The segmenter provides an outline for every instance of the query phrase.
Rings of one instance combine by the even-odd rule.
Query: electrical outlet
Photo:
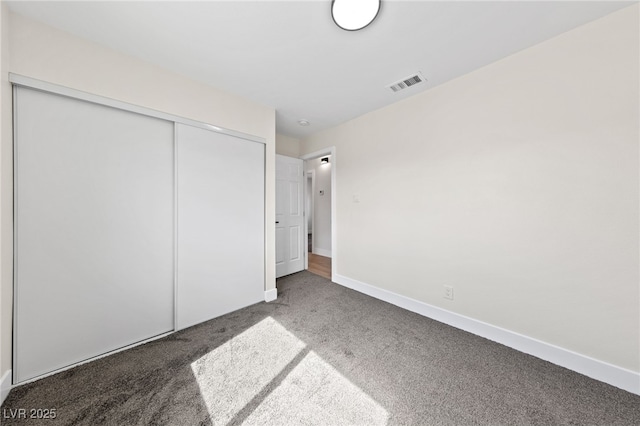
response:
[[[445,285],[444,288],[444,298],[447,299],[452,300],[454,299],[453,288],[454,287],[450,286]]]

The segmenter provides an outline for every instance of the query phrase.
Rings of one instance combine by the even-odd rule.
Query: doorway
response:
[[[305,159],[304,165],[305,169],[305,207],[306,214],[305,227],[307,231],[307,270],[331,280],[332,274],[333,240],[332,236],[333,186],[332,155],[328,153]]]
[[[305,195],[305,210],[307,225],[307,252],[310,253],[313,251],[313,209],[314,211],[313,195],[315,191],[315,170],[305,171],[306,180]]]

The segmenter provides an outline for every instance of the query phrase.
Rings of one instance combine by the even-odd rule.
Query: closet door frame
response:
[[[174,122],[201,128],[251,141],[266,144],[265,138],[217,126],[144,107],[86,92],[16,74],[9,72],[9,82],[14,86],[22,86],[27,88],[39,90],[72,98],[111,107],[122,110]]]
[[[178,257],[177,248],[178,221],[177,214],[178,207],[177,180],[177,124],[182,124],[207,130],[266,145],[266,140],[261,137],[229,129],[136,105],[28,77],[9,72],[9,81],[13,87],[13,112],[16,108],[17,88],[22,87],[101,105],[160,119],[174,123],[174,222],[173,227],[174,249],[173,255],[174,261],[174,329],[170,331],[90,358],[18,383],[14,374],[12,381],[13,385],[25,384],[87,362],[107,356],[166,336],[178,330],[177,323],[177,279],[178,275],[177,262]],[[12,314],[13,322],[12,352],[14,363],[17,356],[16,333],[15,329],[17,322],[17,278],[15,273],[17,264],[17,245],[18,241],[16,221],[14,219],[13,232],[13,310]],[[17,201],[18,195],[14,180],[13,189],[13,216],[17,217]],[[264,258],[263,291],[266,287],[267,252],[265,247],[263,253]],[[14,155],[16,151],[17,136],[14,131],[13,145]],[[17,120],[14,112],[13,117],[13,128],[16,129]],[[265,190],[264,202],[266,202],[266,175],[264,176]],[[14,179],[16,174],[16,162],[14,156]],[[267,228],[265,223],[263,242],[266,237]],[[267,215],[265,210],[263,216]]]

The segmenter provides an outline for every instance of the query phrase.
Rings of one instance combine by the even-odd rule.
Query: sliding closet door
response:
[[[27,88],[17,88],[15,106],[15,183],[16,209],[14,377],[19,382],[172,330],[174,318],[174,123]]]
[[[264,300],[264,144],[177,123],[178,234],[177,328],[181,329]]]

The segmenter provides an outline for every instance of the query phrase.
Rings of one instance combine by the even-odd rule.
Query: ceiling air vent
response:
[[[405,78],[388,86],[393,92],[397,92],[412,86],[425,82],[426,80],[419,71],[418,73],[411,76]]]

